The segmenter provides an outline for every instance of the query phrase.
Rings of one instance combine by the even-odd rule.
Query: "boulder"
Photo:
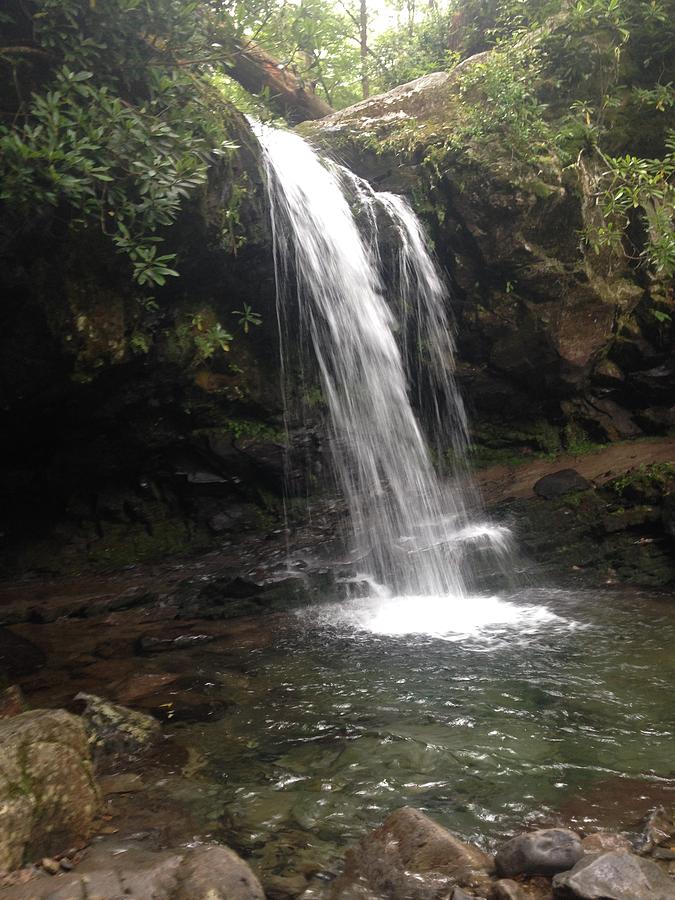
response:
[[[179,873],[179,884],[177,889],[171,896],[173,900],[264,900],[265,896],[260,883],[249,867],[234,851],[222,846],[205,846],[191,850],[185,857]]]
[[[25,861],[61,852],[91,835],[94,817],[98,811],[100,798],[93,776],[85,728],[79,719],[63,710],[35,710],[21,713],[0,722],[0,870],[9,870],[19,867]]]
[[[380,827],[364,837],[358,846],[347,853],[345,871],[335,883],[331,895],[335,900],[359,896],[386,897],[390,900],[430,900],[447,897],[453,886],[487,889],[494,867],[492,858],[477,847],[463,842],[418,810],[406,807],[391,813]]]
[[[658,806],[650,812],[646,820],[643,835],[643,842],[640,848],[642,853],[647,853],[651,852],[655,849],[669,844],[673,842],[675,838],[675,818],[672,812],[668,812],[663,806]]]
[[[597,832],[583,837],[582,846],[584,853],[596,853],[601,851],[620,850],[632,851],[632,847],[631,843],[624,835],[611,832]]]
[[[250,868],[229,848],[216,845],[206,845],[188,850],[184,848],[155,851],[144,849],[133,843],[105,842],[88,851],[83,861],[72,871],[55,876],[39,876],[24,884],[3,891],[3,900],[73,900],[81,898],[127,898],[131,900],[238,900],[265,900],[262,887]]]
[[[95,695],[81,692],[75,698],[76,703],[83,705],[81,715],[85,725],[94,762],[98,768],[112,768],[118,764],[146,751],[158,741],[161,735],[161,726],[152,716],[112,703]]]
[[[675,900],[675,882],[670,878],[654,863],[625,851],[611,851],[588,856],[577,863],[572,870],[556,875],[553,880],[554,897],[564,900],[642,900]]]
[[[574,492],[588,490],[592,485],[575,470],[571,469],[566,469],[544,476],[535,483],[533,487],[535,494],[548,500],[557,498],[566,494]]]
[[[566,829],[554,828],[520,834],[508,842],[500,849],[495,858],[498,874],[504,877],[508,877],[521,874],[533,874],[552,875],[572,868],[583,855],[581,841],[577,834]]]

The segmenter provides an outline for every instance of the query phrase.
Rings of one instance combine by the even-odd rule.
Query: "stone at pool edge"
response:
[[[661,804],[651,811],[647,818],[643,834],[643,841],[639,851],[643,854],[647,854],[659,847],[669,845],[675,842],[675,814],[666,810]]]
[[[347,852],[344,872],[334,883],[329,894],[330,900],[350,900],[357,896],[386,897],[390,900],[421,900],[444,892],[448,894],[454,885],[488,891],[494,869],[493,859],[477,847],[462,841],[420,811],[410,807],[403,807],[390,814],[381,826],[364,837],[357,846]]]
[[[194,848],[180,848],[164,850],[147,850],[135,842],[103,841],[87,850],[81,862],[71,871],[57,875],[35,877],[28,882],[2,891],[3,900],[67,900],[86,896],[102,898],[127,897],[131,900],[233,900],[265,900],[264,892],[257,878],[246,863],[233,850],[221,845],[204,845]]]
[[[663,872],[656,863],[623,850],[587,855],[570,870],[556,875],[553,880],[553,893],[556,900],[675,900],[675,881]]]
[[[158,721],[151,716],[111,702],[93,694],[81,692],[74,697],[76,704],[83,704],[81,716],[87,731],[92,758],[97,769],[111,769],[149,750],[161,737],[161,727]]]
[[[574,469],[568,468],[544,476],[537,481],[533,486],[534,493],[547,500],[555,499],[566,494],[590,489],[592,485]]]
[[[592,833],[583,838],[581,843],[585,854],[595,853],[619,850],[624,850],[629,852],[633,852],[633,846],[625,835],[612,832],[601,832]]]
[[[100,807],[100,795],[93,776],[86,731],[80,719],[61,709],[24,712],[0,722],[0,758],[2,762],[0,773],[0,872],[19,868],[25,861],[56,854],[92,835],[94,818]]]
[[[526,894],[521,886],[517,883],[509,879],[499,879],[493,886],[490,892],[490,900],[529,900],[530,894]]]
[[[567,829],[553,828],[519,834],[501,847],[495,857],[496,868],[499,875],[506,878],[522,874],[554,875],[572,868],[584,855],[581,840],[577,834]]]

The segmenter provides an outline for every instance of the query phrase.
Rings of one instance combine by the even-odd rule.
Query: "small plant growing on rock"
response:
[[[249,304],[245,303],[244,302],[242,310],[234,310],[232,314],[241,316],[239,317],[238,324],[242,326],[244,333],[248,335],[251,325],[259,326],[262,322],[262,318],[259,313],[254,312]]]
[[[218,321],[210,325],[203,314],[199,313],[193,316],[191,322],[194,329],[193,339],[198,352],[198,361],[204,361],[210,358],[219,350],[223,352],[229,352],[233,337]]]

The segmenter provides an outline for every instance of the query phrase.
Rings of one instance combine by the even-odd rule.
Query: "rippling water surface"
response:
[[[611,811],[613,827],[630,826],[637,795],[674,789],[675,763],[672,729],[675,614],[670,602],[632,594],[532,590],[504,598],[476,597],[457,604],[435,598],[381,598],[325,607],[269,626],[261,621],[260,646],[228,659],[206,658],[200,676],[215,695],[225,691],[233,702],[224,718],[207,724],[176,726],[176,738],[190,746],[199,759],[195,775],[224,806],[227,837],[270,870],[291,858],[301,867],[304,852],[327,865],[344,846],[381,821],[389,810],[408,803],[422,809],[459,834],[487,845],[533,817],[550,820],[558,815],[590,828],[605,821]]]

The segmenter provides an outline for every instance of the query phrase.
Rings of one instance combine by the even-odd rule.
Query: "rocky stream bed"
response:
[[[435,633],[408,636],[364,598],[365,588],[348,565],[327,565],[340,553],[335,531],[343,511],[333,503],[304,531],[245,535],[210,554],[113,573],[57,579],[36,575],[3,585],[0,655],[6,684],[0,725],[3,789],[0,837],[5,897],[261,898],[455,898],[664,900],[675,897],[671,712],[671,595],[623,585],[608,574],[605,550],[585,571],[562,554],[533,550],[518,590],[502,590],[496,606],[484,590],[473,601],[473,619],[447,615]],[[548,499],[532,492],[532,478],[555,474],[569,461],[532,461],[515,473],[498,498],[513,517],[514,503],[529,503],[553,519],[584,504],[558,505],[579,490]],[[584,464],[586,504],[609,502],[599,473],[620,477],[607,458]],[[541,588],[542,571],[566,572],[567,591]],[[418,631],[434,628],[423,617],[439,613],[417,604]],[[632,522],[621,533],[637,542],[645,522]],[[651,446],[650,465],[667,449]]]

